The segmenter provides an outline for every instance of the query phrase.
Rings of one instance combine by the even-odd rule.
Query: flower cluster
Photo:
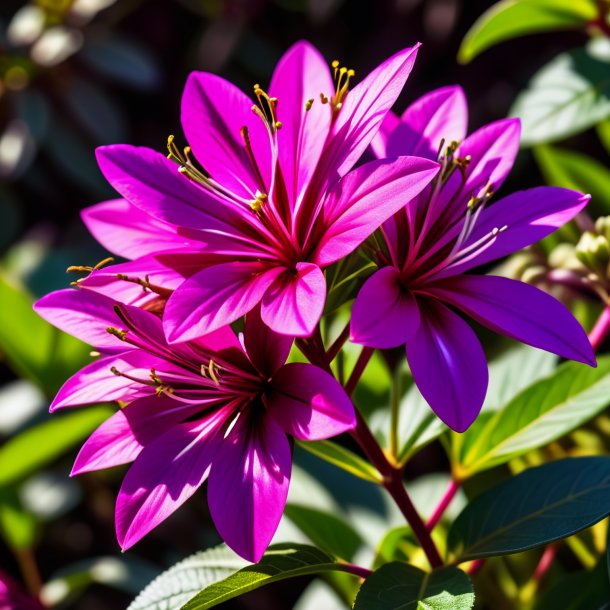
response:
[[[333,61],[330,69],[316,50],[303,41],[290,49],[278,63],[267,91],[255,84],[253,99],[212,73],[191,74],[182,98],[182,124],[189,146],[181,149],[170,135],[167,156],[145,148],[111,146],[98,149],[99,168],[122,197],[84,210],[83,221],[101,244],[127,262],[83,269],[90,272],[70,289],[49,294],[35,308],[48,321],[94,346],[101,356],[63,385],[51,409],[115,400],[121,408],[90,437],[77,457],[74,474],[132,462],[117,499],[117,536],[123,549],[132,545],[182,505],[207,479],[209,511],[222,538],[243,557],[257,561],[274,535],[286,500],[291,468],[291,437],[304,440],[325,439],[356,427],[354,406],[324,358],[316,364],[285,364],[295,337],[304,340],[318,333],[327,293],[325,270],[357,250],[378,265],[355,299],[351,321],[352,341],[380,350],[405,344],[413,377],[428,403],[447,424],[460,431],[469,427],[481,408],[487,387],[487,367],[480,341],[455,309],[498,332],[562,356],[595,364],[586,334],[566,308],[548,294],[515,280],[465,273],[541,239],[577,214],[589,198],[566,189],[540,188],[511,195],[491,205],[488,200],[501,186],[517,153],[519,126],[515,120],[498,121],[466,137],[466,104],[460,88],[444,88],[417,100],[400,119],[390,112],[414,64],[418,46],[398,52],[350,89],[354,72]],[[378,158],[356,166],[369,145]],[[240,335],[229,326],[246,318]]]

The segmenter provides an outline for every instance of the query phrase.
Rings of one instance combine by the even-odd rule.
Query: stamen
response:
[[[269,97],[267,93],[256,83],[254,86],[254,93],[258,100],[259,106],[253,105],[251,110],[261,118],[269,130],[273,133],[282,127],[281,121],[278,121],[276,115],[276,110],[278,102],[278,99],[274,97]]]
[[[106,328],[106,332],[118,338],[122,341],[126,341],[126,336],[128,331],[126,330],[117,329],[117,328],[110,326]]]
[[[149,281],[149,277],[147,274],[144,279],[137,277],[131,277],[124,274],[117,274],[116,276],[118,280],[134,283],[141,286],[145,292],[149,291],[157,294],[164,297],[168,298],[172,295],[172,290],[167,289],[157,285],[153,284]]]
[[[355,75],[355,70],[340,66],[339,60],[335,60],[331,63],[334,73],[335,91],[331,104],[332,102],[333,111],[336,112],[341,108],[349,87],[350,81]]]
[[[106,265],[115,261],[114,257],[107,257],[93,266],[77,265],[71,265],[66,269],[66,273],[84,273],[88,274],[85,277],[77,279],[75,282],[71,282],[71,285],[76,286],[85,279],[94,271],[99,270]]]
[[[308,100],[307,100],[305,104],[305,111],[308,112],[311,108],[314,102],[314,99],[312,98]]]
[[[200,370],[201,376],[207,379],[210,378],[218,387],[220,384],[220,379],[219,375],[221,368],[210,358],[207,368],[205,364],[201,364]]]
[[[191,157],[191,148],[188,146],[184,148],[182,154],[180,151],[174,141],[174,135],[169,135],[167,142],[168,153],[167,158],[175,162],[180,165],[178,171],[190,179],[211,189],[210,178],[197,168],[195,166],[192,158]]]
[[[261,192],[258,189],[255,194],[255,198],[250,202],[250,206],[253,211],[258,214],[262,211],[264,205],[268,198],[266,194]]]

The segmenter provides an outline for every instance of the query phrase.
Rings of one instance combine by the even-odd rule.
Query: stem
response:
[[[391,394],[391,402],[389,444],[389,451],[392,457],[397,461],[398,453],[398,435],[399,413],[400,402],[402,386],[402,374],[399,366],[396,366],[393,374]]]
[[[15,549],[15,556],[18,562],[25,583],[29,592],[34,596],[38,598],[42,588],[42,581],[34,555],[31,549],[27,548]]]
[[[451,480],[440,501],[426,524],[427,531],[432,531],[439,521],[455,496],[460,487],[460,483],[455,480]]]
[[[610,330],[610,306],[606,306],[600,315],[594,327],[589,334],[589,339],[594,350],[597,351],[597,350],[603,342]]]
[[[484,564],[484,560],[482,559],[479,559],[472,561],[468,569],[467,570],[467,574],[469,575],[473,575],[477,573],[483,566]]]
[[[403,484],[402,470],[391,464],[374,437],[360,412],[356,409],[357,425],[352,434],[371,462],[384,477],[383,486],[389,492],[417,538],[432,568],[437,568],[443,566],[443,561],[423,521],[417,512]]]
[[[363,579],[367,578],[373,573],[373,571],[358,565],[349,563],[340,563],[341,568],[345,571],[349,573],[357,576]]]
[[[326,352],[326,356],[328,363],[332,362],[339,353],[345,343],[349,337],[350,331],[350,326],[348,322],[345,327],[341,333],[337,338],[331,345]]]
[[[349,378],[345,386],[346,393],[350,396],[352,395],[366,367],[374,352],[374,348],[363,347],[361,352]]]
[[[555,543],[546,547],[541,557],[532,577],[535,583],[539,584],[551,567],[559,549],[559,544]]]

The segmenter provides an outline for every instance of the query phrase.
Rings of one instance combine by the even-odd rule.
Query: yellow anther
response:
[[[314,98],[307,100],[305,104],[305,111],[308,112],[311,108],[314,102]]]
[[[277,97],[270,97],[258,84],[254,84],[254,93],[258,100],[258,106],[253,104],[252,110],[265,124],[269,130],[273,133],[283,125],[278,121],[276,115],[276,110],[278,103]]]
[[[326,104],[329,102],[329,98],[322,93],[320,93],[320,99],[322,104]]]
[[[107,327],[105,331],[118,338],[122,341],[126,341],[127,330],[121,330],[114,327]]]
[[[250,202],[250,206],[252,210],[256,213],[258,213],[262,210],[263,206],[267,200],[267,195],[257,190],[255,194],[255,198]]]
[[[66,273],[78,272],[89,273],[93,272],[94,270],[98,270],[110,263],[114,262],[114,257],[107,257],[93,266],[75,265],[69,266],[66,271]]]
[[[333,111],[337,112],[342,106],[345,97],[349,88],[350,80],[355,76],[355,72],[353,69],[349,69],[345,67],[340,67],[340,63],[338,60],[334,60],[331,64],[334,72],[335,92],[332,101]]]

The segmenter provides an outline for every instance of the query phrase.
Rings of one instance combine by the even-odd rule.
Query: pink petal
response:
[[[465,431],[475,420],[482,406],[486,393],[488,381],[487,365],[484,352],[474,332],[467,323],[445,306],[432,299],[421,299],[420,304],[421,321],[406,344],[407,357],[415,383],[423,396],[433,410],[448,426],[459,432]]]
[[[319,242],[311,259],[320,266],[325,267],[349,254],[367,238],[387,219],[404,206],[427,186],[438,172],[438,163],[415,157],[400,157],[394,160],[380,160],[369,162],[352,171],[333,187],[324,203],[324,210],[327,228]]]
[[[595,366],[595,357],[590,343],[581,325],[561,302],[539,289],[522,282],[502,277],[492,276],[463,275],[438,282],[430,291],[436,296],[456,306],[479,322],[495,331],[527,344],[555,353],[562,357],[586,363]]]
[[[463,90],[457,85],[436,90],[421,97],[408,107],[401,117],[400,123],[396,128],[387,138],[384,156],[390,157],[402,155],[411,155],[437,160],[442,141],[445,147],[454,141],[461,142],[467,134],[468,111],[467,104]]]
[[[274,332],[261,320],[260,307],[256,307],[246,315],[244,342],[246,350],[253,364],[260,373],[267,378],[272,376],[286,361],[290,352],[293,342],[292,337]]]
[[[157,396],[153,394],[136,400],[118,411],[98,427],[88,439],[80,450],[71,473],[72,476],[87,472],[109,468],[133,462],[145,446],[164,434],[171,428],[191,415],[201,410],[202,405],[187,405],[163,396]]]
[[[349,171],[362,154],[377,132],[386,114],[393,105],[401,92],[414,64],[419,46],[418,44],[397,53],[385,61],[370,73],[349,92],[333,126],[333,134],[324,156],[324,161],[327,165],[329,174],[342,176]]]
[[[306,188],[315,169],[330,129],[332,114],[330,106],[320,103],[320,92],[330,97],[335,87],[326,61],[314,47],[305,41],[300,41],[291,47],[283,56],[277,65],[272,77],[269,94],[278,98],[278,118],[282,123],[282,127],[278,132],[279,160],[290,203],[293,208]],[[305,110],[308,100],[314,100],[309,111]]]
[[[251,310],[262,298],[265,292],[283,270],[256,262],[232,262],[215,265],[201,271],[182,284],[168,300],[164,315],[164,324],[169,342],[186,341],[208,333],[233,322]]]
[[[116,301],[90,290],[82,289],[64,289],[45,295],[34,304],[34,309],[40,316],[58,328],[97,348],[119,349],[123,351],[127,346],[116,337],[108,333],[106,328],[120,326],[120,321],[113,308]]]
[[[326,297],[326,283],[323,273],[317,265],[310,263],[297,263],[295,271],[287,270],[277,277],[263,297],[261,311],[262,320],[272,329],[278,333],[293,336],[310,336],[321,317]]]
[[[292,363],[284,366],[275,374],[271,382],[271,389],[267,397],[267,407],[269,415],[275,419],[285,432],[303,440],[315,440],[326,439],[345,432],[355,427],[356,421],[353,404],[341,386],[334,377],[317,367],[310,364],[300,363]]]
[[[178,234],[176,228],[149,215],[122,199],[116,199],[94,205],[85,209],[81,213],[82,220],[93,236],[104,248],[117,255],[129,259],[134,259],[151,253],[182,248],[196,248],[198,244]]]
[[[222,436],[221,427],[233,409],[226,407],[201,420],[175,425],[164,434],[145,446],[125,476],[117,499],[116,512],[116,527],[119,544],[124,551],[133,545],[167,518],[195,493],[208,476],[210,465],[218,449]]]
[[[417,328],[419,319],[419,308],[413,296],[400,285],[400,273],[393,267],[384,267],[372,275],[365,283],[361,289],[353,305],[351,319],[351,340],[356,343],[380,349],[386,349],[405,344],[412,329]]]
[[[371,149],[377,158],[385,158],[390,156],[386,154],[388,140],[394,131],[399,127],[401,119],[391,110],[387,112],[377,133],[371,141]]]
[[[182,97],[182,124],[186,137],[194,152],[196,158],[215,180],[241,197],[252,198],[257,189],[267,193],[270,183],[271,157],[268,135],[261,119],[252,112],[253,101],[239,89],[227,81],[216,75],[202,72],[192,72],[188,78]],[[250,160],[240,132],[244,125],[247,129],[258,167],[263,177],[264,185],[259,182],[257,173]]]
[[[292,465],[290,446],[283,430],[269,416],[258,422],[246,412],[242,412],[228,436],[224,439],[212,466],[208,486],[208,503],[212,518],[221,537],[235,552],[249,561],[258,562],[276,531],[286,502]]]

